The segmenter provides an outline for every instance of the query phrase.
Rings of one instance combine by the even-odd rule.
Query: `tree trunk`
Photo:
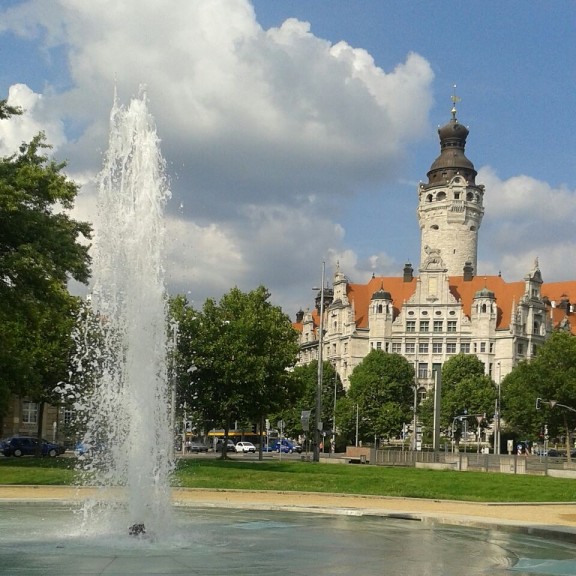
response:
[[[42,454],[42,436],[44,413],[45,403],[46,402],[42,401],[38,403],[37,431],[37,436],[38,444],[36,450],[35,456],[40,457]]]
[[[227,419],[225,423],[224,432],[224,436],[222,446],[222,452],[221,459],[226,461],[227,457],[228,445],[229,429],[230,425],[228,419]]]
[[[259,460],[263,460],[263,438],[264,420],[264,415],[261,415],[260,419],[259,432]]]

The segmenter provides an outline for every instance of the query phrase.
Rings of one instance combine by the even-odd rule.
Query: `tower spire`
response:
[[[453,92],[451,97],[452,105],[452,109],[451,111],[453,120],[457,122],[456,113],[457,113],[456,104],[462,100],[461,98],[457,96],[456,91],[456,84],[454,84],[453,87]]]

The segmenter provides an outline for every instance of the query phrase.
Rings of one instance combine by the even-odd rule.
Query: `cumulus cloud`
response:
[[[480,231],[480,246],[484,250],[483,265],[486,274],[500,270],[505,271],[507,279],[521,279],[531,269],[535,258],[539,257],[540,266],[545,280],[552,281],[566,280],[573,277],[573,269],[566,265],[573,260],[576,244],[573,233],[576,216],[576,190],[571,190],[565,186],[553,187],[549,184],[526,175],[518,175],[502,181],[491,167],[484,167],[479,172],[477,181],[486,185],[484,222]]]
[[[379,67],[368,52],[343,41],[335,44],[316,36],[308,23],[289,18],[279,27],[263,30],[248,0],[203,0],[195,2],[172,2],[168,0],[99,0],[53,0],[48,11],[44,0],[31,0],[0,13],[0,31],[10,31],[43,44],[43,50],[65,50],[71,87],[62,92],[48,83],[44,94],[31,95],[31,119],[39,118],[36,127],[50,127],[49,138],[69,161],[70,174],[80,174],[85,185],[77,210],[85,218],[94,208],[93,176],[99,171],[114,89],[124,102],[145,86],[166,159],[173,197],[169,206],[167,274],[172,290],[191,291],[193,301],[221,293],[236,285],[247,290],[263,282],[272,292],[275,300],[292,307],[309,298],[309,286],[324,255],[337,254],[362,276],[388,259],[384,254],[360,265],[345,244],[345,231],[338,219],[338,199],[355,194],[363,185],[394,181],[399,176],[406,148],[429,133],[428,114],[432,104],[431,85],[434,77],[429,62],[412,52],[388,72]]]
[[[50,111],[46,109],[42,95],[36,93],[24,84],[15,84],[10,87],[7,100],[8,105],[20,108],[23,114],[0,120],[0,154],[6,156],[13,154],[23,142],[28,142],[41,131],[45,133],[47,140],[56,151],[66,140],[64,133],[63,124],[59,119],[54,119]]]

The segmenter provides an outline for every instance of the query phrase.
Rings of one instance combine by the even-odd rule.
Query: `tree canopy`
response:
[[[50,148],[41,132],[28,143],[23,143],[17,153],[0,159],[0,416],[5,412],[7,399],[11,393],[27,396],[40,403],[48,400],[55,385],[66,376],[71,342],[72,310],[78,305],[65,287],[71,277],[80,282],[88,282],[90,260],[86,240],[90,239],[91,229],[88,223],[75,221],[69,215],[79,187],[63,173],[66,163],[58,163],[48,157],[47,152]],[[22,112],[2,99],[0,103],[0,120],[9,121],[10,116]]]
[[[301,420],[302,411],[310,411],[309,430],[307,436],[309,438],[313,437],[315,421],[317,391],[318,387],[318,363],[316,359],[307,364],[296,366],[290,374],[292,382],[292,388],[296,397],[294,402],[289,406],[283,406],[280,411],[271,414],[273,426],[281,418],[285,424],[285,432],[288,436],[297,437],[304,432]],[[336,425],[340,430],[343,424],[338,418],[338,403],[346,394],[340,378],[330,361],[323,361],[321,401],[322,408],[319,420],[323,425],[323,429],[328,435],[332,435],[334,414],[334,403],[335,395],[337,404],[336,413]]]
[[[457,440],[460,436],[460,431],[463,421],[467,420],[468,426],[476,427],[479,423],[473,416],[486,415],[480,425],[485,428],[494,416],[495,400],[497,396],[497,390],[491,378],[484,374],[484,365],[475,355],[465,354],[457,354],[444,363],[442,367],[440,424],[443,429],[450,430],[454,426]],[[420,409],[421,418],[427,428],[432,428],[434,398],[430,395],[423,403]],[[455,420],[456,416],[461,418]]]
[[[176,318],[179,323],[178,354],[178,369],[181,397],[190,409],[200,413],[203,420],[228,431],[234,422],[259,422],[268,414],[293,401],[296,393],[289,371],[296,362],[298,350],[297,335],[288,316],[269,302],[270,293],[262,286],[246,294],[235,287],[217,302],[209,298],[200,310],[193,310],[181,299],[178,304]]]
[[[411,414],[413,397],[414,371],[412,365],[402,356],[395,354],[391,354],[378,350],[372,350],[354,370],[350,377],[350,386],[348,393],[349,400],[358,405],[359,416],[359,438],[364,441],[374,441],[374,438],[385,439],[396,437],[400,434],[403,424],[411,420]]]
[[[576,409],[576,338],[567,332],[559,331],[551,334],[550,338],[539,348],[537,356],[529,362],[522,362],[507,375],[502,382],[502,414],[507,426],[518,434],[528,438],[538,438],[546,425],[551,439],[566,435],[566,430],[573,430],[576,426],[576,413],[569,409]],[[536,410],[536,398],[544,400]],[[548,401],[555,401],[554,408]],[[558,404],[570,407],[564,408]]]

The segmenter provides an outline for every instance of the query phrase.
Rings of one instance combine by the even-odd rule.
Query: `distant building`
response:
[[[7,414],[1,420],[0,439],[12,436],[37,436],[38,428],[39,407],[37,403],[21,397],[13,395],[10,400]],[[66,409],[48,405],[45,405],[42,424],[42,435],[46,440],[64,442],[69,440],[65,432],[70,422],[72,413]]]
[[[576,280],[544,284],[537,259],[522,281],[508,283],[500,276],[477,275],[478,235],[484,213],[484,186],[475,182],[477,174],[473,164],[465,155],[465,145],[469,130],[457,120],[455,107],[450,122],[439,128],[440,154],[427,173],[428,183],[419,183],[417,213],[421,234],[420,265],[416,274],[411,264],[406,264],[400,277],[374,277],[366,284],[352,283],[338,267],[333,277],[332,286],[324,288],[323,359],[333,364],[347,389],[351,372],[372,349],[401,354],[415,366],[419,399],[424,398],[431,387],[433,370],[458,353],[474,354],[485,364],[485,372],[498,383],[520,360],[532,358],[554,328],[561,328],[575,332],[576,324],[572,320],[575,310]],[[300,364],[306,364],[318,357],[319,316],[321,292],[312,311],[298,312],[295,325],[300,332]]]

